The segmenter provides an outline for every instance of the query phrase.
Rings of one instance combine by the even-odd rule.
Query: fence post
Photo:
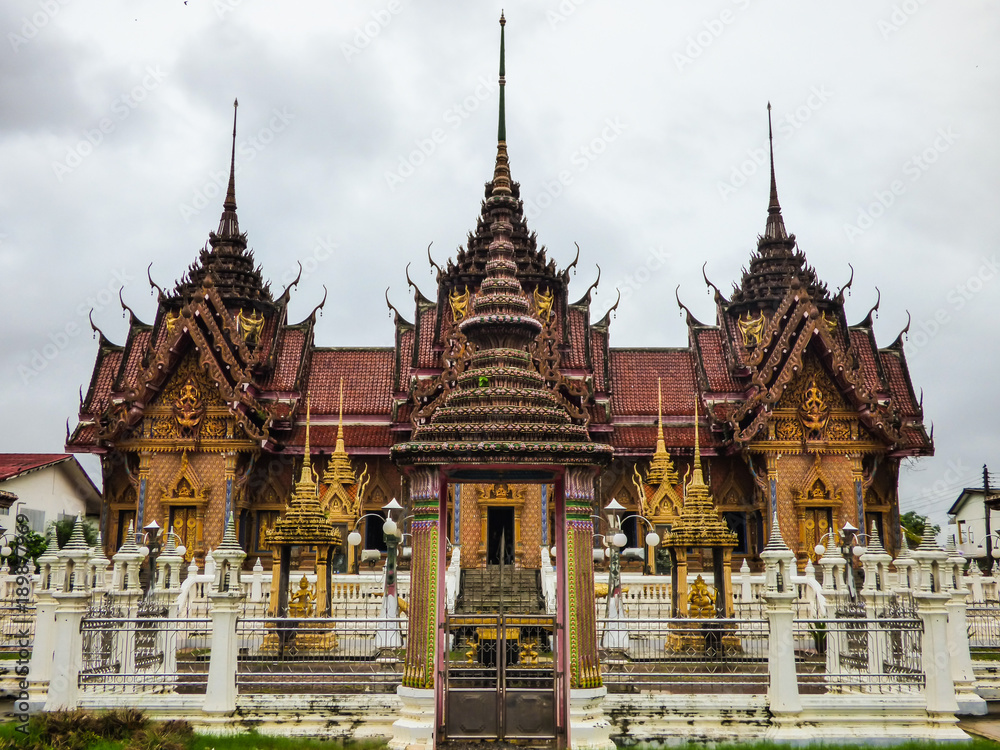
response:
[[[946,576],[950,578],[950,572],[945,569],[946,553],[938,547],[931,534],[927,534],[912,556],[917,562],[919,574],[918,588],[914,595],[918,608],[918,614],[923,623],[922,650],[922,662],[926,680],[925,693],[928,713],[937,715],[945,721],[950,713],[952,722],[959,709],[955,694],[948,639],[948,615],[946,604],[951,598],[944,585]]]
[[[795,667],[794,604],[796,597],[796,587],[791,580],[796,567],[794,553],[787,547],[780,533],[778,517],[776,510],[772,519],[770,539],[760,555],[765,564],[765,586],[763,597],[766,603],[769,626],[768,643],[768,699],[770,711],[779,720],[785,715],[799,714],[802,708]]]
[[[43,707],[46,698],[52,667],[56,640],[55,631],[55,614],[57,602],[53,595],[58,589],[52,571],[54,565],[58,564],[58,558],[55,553],[57,546],[54,535],[54,529],[50,528],[47,540],[47,548],[37,561],[40,571],[39,583],[36,589],[36,604],[35,627],[31,658],[29,664],[29,704],[32,710]]]
[[[239,613],[245,599],[240,580],[240,571],[246,555],[237,542],[233,515],[230,514],[222,542],[214,554],[219,574],[211,585],[208,596],[212,604],[212,642],[204,711],[215,713],[230,713],[236,710],[237,687],[236,682],[238,647],[236,625]]]
[[[953,572],[951,577],[945,576],[945,583],[950,585],[950,599],[945,605],[948,615],[948,639],[951,652],[951,672],[960,713],[964,714],[985,715],[987,711],[987,705],[984,699],[976,693],[976,681],[971,657],[968,628],[967,607],[967,599],[969,594],[964,575],[965,558],[958,553],[952,536],[948,545],[948,564]],[[979,569],[973,561],[973,568]]]
[[[61,590],[52,594],[56,602],[53,634],[55,639],[51,677],[44,711],[69,710],[76,708],[79,689],[79,676],[83,659],[83,641],[81,626],[90,597],[87,564],[90,553],[83,534],[82,517],[78,515],[69,541],[57,555],[62,573]]]

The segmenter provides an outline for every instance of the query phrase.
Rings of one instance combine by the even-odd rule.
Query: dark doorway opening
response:
[[[510,507],[488,507],[487,512],[487,565],[499,565],[502,557],[505,565],[514,564],[514,509]]]

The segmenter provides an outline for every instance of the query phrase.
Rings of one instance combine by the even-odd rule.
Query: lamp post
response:
[[[396,572],[397,550],[403,535],[394,517],[394,512],[404,510],[394,497],[390,502],[381,507],[386,513],[382,528],[384,541],[386,545],[387,552],[380,619],[383,621],[376,633],[375,644],[377,648],[398,648],[402,646],[402,637],[397,624],[387,622],[398,618],[398,601],[396,585]],[[354,529],[348,536],[348,542],[352,547],[361,544],[361,534],[356,530],[362,519],[368,516],[380,518],[377,514],[365,514],[357,522]]]
[[[621,599],[620,555],[627,542],[627,537],[622,528],[622,520],[621,513],[627,509],[614,498],[605,507],[608,534],[602,535],[606,558],[609,560],[609,574],[608,593],[606,601],[605,618],[612,620],[620,620],[623,615]],[[602,643],[603,648],[625,648],[628,644],[628,633],[626,629],[606,627]],[[660,540],[652,529],[645,538],[647,546],[656,546]],[[639,514],[633,514],[639,518],[653,525]]]
[[[151,593],[155,587],[155,560],[162,546],[160,535],[161,528],[155,519],[143,528],[142,545],[139,550],[141,556],[149,558],[149,577],[147,593]],[[176,548],[177,554],[183,557],[186,552],[186,547],[182,544],[178,544]],[[180,543],[180,536],[169,529],[164,536],[168,538],[172,535]]]

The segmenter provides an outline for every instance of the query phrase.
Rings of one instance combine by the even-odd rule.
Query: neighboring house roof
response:
[[[71,454],[38,454],[0,453],[0,482],[10,480],[38,470],[63,464],[65,469],[73,476],[76,486],[85,488],[81,493],[86,504],[88,515],[99,513],[102,492],[93,482],[78,460]],[[13,494],[1,490],[1,494]]]
[[[964,488],[952,506],[948,510],[948,515],[954,515],[960,512],[964,506],[973,500],[981,503],[984,495],[984,488]]]
[[[0,454],[0,481],[4,481],[41,468],[66,461],[73,460],[72,454],[23,454],[13,453],[11,454]]]

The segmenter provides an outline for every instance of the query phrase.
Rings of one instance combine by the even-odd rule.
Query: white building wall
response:
[[[57,520],[63,515],[87,514],[87,503],[89,499],[91,514],[99,514],[100,500],[93,487],[81,474],[81,470],[71,460],[48,466],[0,482],[0,489],[15,493],[19,499],[8,509],[0,509],[0,523],[9,530],[13,529],[16,514],[28,509],[36,512],[27,514],[31,519],[33,530],[41,534],[49,522]]]

